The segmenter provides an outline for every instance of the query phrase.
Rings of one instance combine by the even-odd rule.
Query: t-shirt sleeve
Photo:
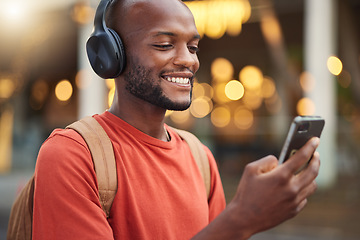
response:
[[[40,149],[36,165],[35,176],[34,208],[33,219],[33,240],[52,239],[64,239],[68,240],[75,239],[113,239],[113,234],[99,201],[96,175],[94,170],[90,152],[85,142],[80,135],[73,130],[55,130],[45,142]]]
[[[223,187],[218,169],[217,164],[210,150],[205,146],[204,147],[204,148],[208,157],[209,162],[210,166],[210,170],[211,184],[210,193],[208,201],[209,207],[209,223],[213,220],[225,209],[226,205],[226,204]]]

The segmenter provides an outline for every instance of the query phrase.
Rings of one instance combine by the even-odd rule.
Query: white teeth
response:
[[[175,77],[165,77],[166,80],[170,82],[181,84],[188,84],[190,80],[189,78]]]

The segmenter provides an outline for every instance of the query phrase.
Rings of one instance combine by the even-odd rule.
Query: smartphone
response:
[[[313,137],[320,137],[325,124],[325,120],[319,116],[296,116],[292,122],[286,139],[280,154],[279,159],[279,164],[283,163],[298,151],[307,141]]]

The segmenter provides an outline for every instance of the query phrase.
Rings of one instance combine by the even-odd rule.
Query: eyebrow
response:
[[[172,37],[179,35],[172,32],[160,31],[158,32],[153,36],[155,37],[163,35],[169,36],[173,36]],[[199,39],[201,38],[199,34],[196,34],[192,37],[195,39]]]

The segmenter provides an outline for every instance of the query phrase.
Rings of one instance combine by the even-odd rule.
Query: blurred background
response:
[[[360,0],[210,0],[206,1],[184,1],[192,11],[201,37],[199,57],[201,64],[194,87],[193,104],[189,110],[182,112],[167,112],[167,124],[194,132],[211,150],[217,160],[228,202],[233,197],[244,167],[248,163],[270,154],[278,156],[292,120],[296,115],[320,115],[325,118],[326,124],[319,149],[322,161],[321,171],[317,180],[319,189],[299,216],[269,231],[256,235],[251,239],[360,239],[360,159],[360,35]],[[85,52],[85,43],[92,30],[94,13],[99,0],[0,0],[0,240],[5,238],[9,213],[14,198],[33,173],[38,151],[42,143],[54,128],[62,128],[81,117],[105,111],[111,103],[114,92],[114,83],[112,79],[104,80],[98,78],[91,70]]]

